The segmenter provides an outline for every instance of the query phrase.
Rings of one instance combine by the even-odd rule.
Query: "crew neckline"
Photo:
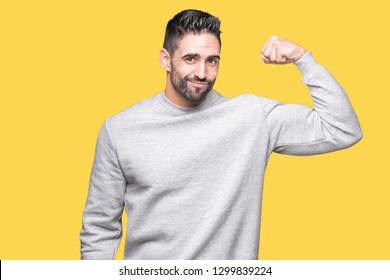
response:
[[[223,98],[218,92],[213,89],[207,94],[207,95],[205,99],[201,104],[191,107],[185,107],[177,105],[170,101],[166,96],[164,92],[165,91],[160,92],[157,96],[157,98],[161,105],[167,110],[173,113],[178,115],[181,114],[188,114],[202,111],[208,108],[214,104],[216,100],[222,97]]]

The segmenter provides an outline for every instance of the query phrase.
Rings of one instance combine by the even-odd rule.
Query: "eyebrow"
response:
[[[199,54],[195,53],[189,53],[185,55],[181,58],[184,59],[190,57],[194,57],[199,58],[200,56]],[[212,56],[208,56],[207,59],[215,58],[220,59],[220,56],[218,55],[210,55]]]

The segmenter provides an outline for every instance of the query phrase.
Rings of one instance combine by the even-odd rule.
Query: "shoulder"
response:
[[[122,127],[127,125],[141,122],[150,119],[152,116],[151,112],[153,111],[154,101],[155,96],[151,96],[141,100],[134,104],[127,107],[121,111],[108,117],[106,120],[107,126],[111,129],[115,130]]]
[[[250,108],[258,109],[267,111],[269,107],[272,107],[281,103],[280,101],[250,93],[244,93],[234,98],[236,101],[244,104]]]

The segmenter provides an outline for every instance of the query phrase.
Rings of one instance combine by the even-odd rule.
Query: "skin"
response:
[[[173,103],[182,107],[191,107],[196,106],[202,103],[212,88],[215,82],[218,73],[220,57],[220,46],[217,37],[213,34],[208,32],[199,34],[186,34],[178,43],[174,54],[171,56],[167,50],[163,48],[160,52],[160,63],[163,69],[167,72],[166,87],[164,92],[166,97]],[[262,48],[260,58],[267,64],[286,64],[294,62],[298,60],[309,51],[293,42],[273,34]]]
[[[300,59],[304,55],[309,52],[301,46],[293,42],[283,38],[276,35],[272,35],[267,41],[263,47],[261,51],[261,57],[265,63],[270,64],[285,64],[294,62]]]

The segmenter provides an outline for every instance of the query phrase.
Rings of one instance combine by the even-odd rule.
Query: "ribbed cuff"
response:
[[[314,69],[313,68],[320,66],[319,65],[315,59],[310,51],[309,51],[299,59],[293,63],[298,67],[298,68],[304,77],[305,75],[305,74],[310,72]]]

